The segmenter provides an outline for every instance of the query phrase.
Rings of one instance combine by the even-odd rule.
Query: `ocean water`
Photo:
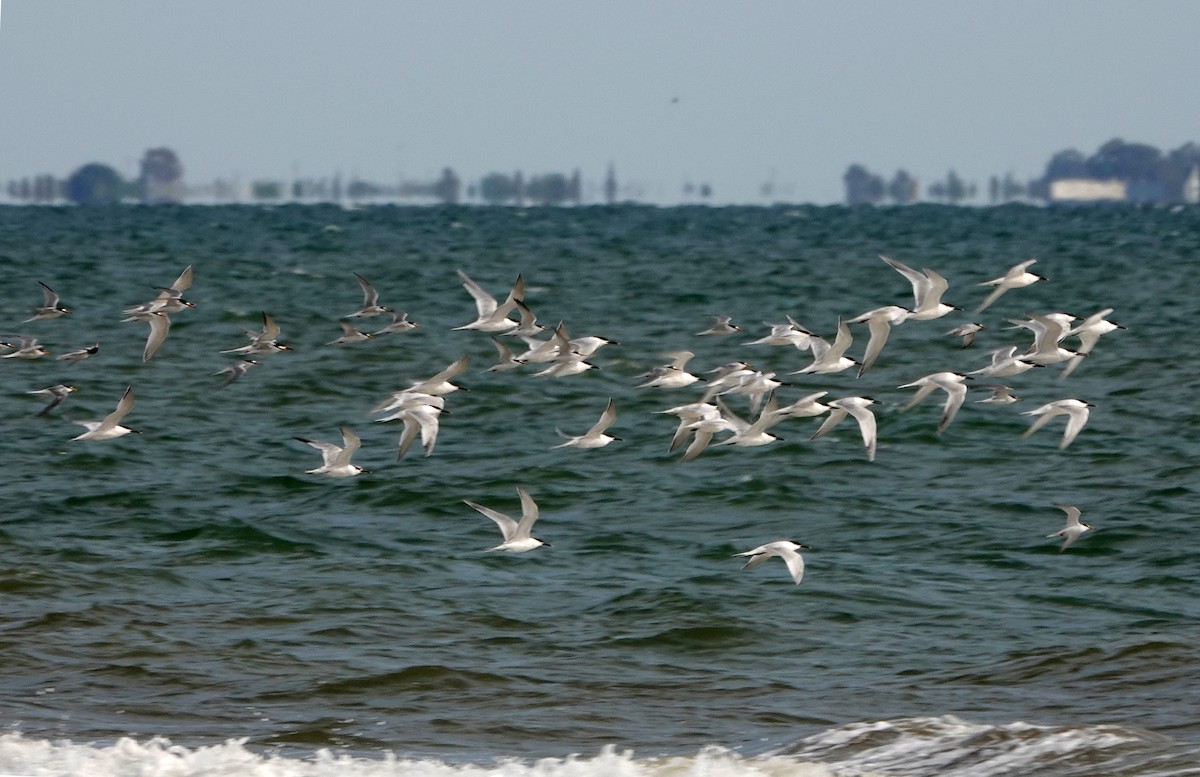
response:
[[[100,341],[100,353],[85,362],[1,359],[3,508],[0,523],[0,775],[1200,775],[1200,571],[1196,550],[1200,479],[1199,210],[989,208],[428,208],[292,207],[0,208],[0,332],[36,335],[54,355]],[[852,419],[813,441],[820,419],[789,419],[773,429],[783,440],[760,448],[711,447],[689,463],[667,450],[676,419],[658,411],[700,399],[703,383],[679,389],[636,388],[640,375],[685,348],[697,375],[739,358],[783,380],[781,403],[815,391],[875,398],[879,454],[869,463]],[[939,435],[940,395],[901,413],[913,390],[897,387],[935,371],[980,369],[992,349],[1031,342],[1009,319],[1059,310],[1083,317],[1109,306],[1123,329],[1106,335],[1066,380],[1058,364],[1004,379],[1022,399],[1007,407],[976,403],[989,392],[975,387],[954,422]],[[840,318],[912,300],[909,283],[877,257],[882,253],[944,274],[960,313],[896,326],[878,362],[867,374],[791,375],[811,359],[797,349],[746,345],[788,315],[830,339]],[[488,373],[498,354],[488,334],[452,329],[475,318],[458,268],[501,298],[520,273],[541,323],[614,340],[582,375],[535,378],[532,368]],[[400,425],[373,422],[369,410],[391,393],[440,371],[464,353],[472,363],[447,401],[435,452],[395,457]],[[160,353],[143,364],[146,325],[121,322],[121,309],[148,299],[191,264],[196,279]],[[329,345],[361,300],[356,271],[422,327],[353,345]],[[518,513],[517,485],[529,490],[542,509],[535,533],[552,545],[523,555],[487,553],[500,532],[463,499]],[[337,441],[341,425],[361,435],[363,476],[339,481],[306,474],[321,458],[295,437]],[[225,389],[219,373],[268,311],[294,352],[275,354]],[[1026,438],[1030,409],[1069,396],[1094,404],[1087,427],[1063,450],[1061,418]],[[810,545],[804,582],[795,586],[778,559],[747,571],[733,554],[784,537]],[[137,400],[125,423],[141,433],[106,442],[71,441],[83,422],[107,415],[128,386]],[[1009,293],[977,316],[987,281],[1028,257],[1048,280]],[[595,451],[553,447],[592,425],[612,397],[619,441]],[[1078,505],[1095,529],[1060,554],[1061,502]],[[24,324],[40,300],[39,279],[56,289],[72,315]],[[79,389],[48,415],[28,391],[63,382]],[[720,313],[745,329],[723,339],[697,336]],[[987,326],[969,349],[945,332],[970,319]],[[861,357],[868,332],[856,323],[850,356]]]

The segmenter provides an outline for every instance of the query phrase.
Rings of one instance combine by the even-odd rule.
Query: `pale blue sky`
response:
[[[638,182],[647,201],[675,202],[687,181],[711,183],[715,202],[762,202],[760,186],[773,177],[779,197],[800,202],[835,203],[843,197],[841,174],[854,161],[888,177],[903,166],[925,184],[952,169],[983,186],[990,174],[1039,175],[1051,154],[1069,146],[1090,153],[1113,136],[1170,149],[1200,138],[1200,101],[1193,88],[1200,70],[1200,3],[1193,0],[1012,2],[840,2],[800,0],[769,2],[614,0],[587,3],[558,0],[460,1],[358,0],[6,0],[0,10],[0,181],[46,171],[63,177],[84,162],[103,161],[132,176],[145,148],[167,145],[179,152],[190,185],[220,177],[361,176],[369,179],[432,178],[447,164],[470,182],[491,171],[537,173],[580,169],[585,180],[599,184],[610,161],[623,182]]]

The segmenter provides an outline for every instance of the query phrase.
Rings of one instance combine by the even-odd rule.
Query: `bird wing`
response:
[[[585,436],[597,436],[601,434],[611,426],[615,422],[617,415],[614,400],[610,398],[606,407],[596,424],[589,430]]]
[[[495,522],[501,531],[505,542],[509,542],[513,540],[517,533],[518,529],[518,523],[506,515],[500,512],[468,500],[462,500],[466,504],[490,519]]]
[[[539,518],[539,508],[533,499],[523,488],[518,486],[517,490],[522,506],[522,517],[517,527],[516,539],[522,539],[529,538],[533,524]]]
[[[152,314],[146,319],[150,326],[150,330],[143,353],[143,361],[146,362],[154,356],[164,342],[168,334],[170,326],[169,316],[165,313],[159,311]]]
[[[465,273],[460,268],[457,273],[463,286],[473,298],[477,309],[478,319],[484,319],[490,317],[496,310],[498,306],[496,299]]]
[[[98,428],[109,429],[115,428],[132,409],[134,404],[134,395],[131,387],[128,387],[124,393],[115,410],[104,418],[100,423]]]
[[[354,275],[363,291],[364,296],[363,309],[374,307],[378,302],[378,293],[374,287],[362,276],[355,272]]]
[[[44,296],[44,308],[53,309],[57,308],[60,299],[59,295],[52,290],[49,286],[42,282],[38,281],[39,286],[42,288]]]

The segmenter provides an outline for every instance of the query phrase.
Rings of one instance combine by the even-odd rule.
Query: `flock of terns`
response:
[[[699,383],[705,388],[700,398],[659,412],[679,418],[669,451],[683,450],[680,460],[690,462],[710,446],[757,447],[779,440],[770,430],[787,419],[825,416],[812,439],[823,437],[849,416],[856,420],[868,462],[876,457],[877,430],[872,398],[852,395],[826,401],[826,390],[781,405],[775,391],[785,383],[743,361],[730,362],[698,375],[687,370],[694,353],[682,350],[663,354],[668,361],[638,376],[637,389],[681,389]],[[812,362],[791,374],[827,375],[855,369],[860,378],[876,364],[893,327],[908,321],[935,320],[960,309],[941,301],[949,283],[930,268],[919,271],[882,254],[880,258],[912,284],[913,307],[886,305],[840,321],[832,343],[790,318],[746,345],[792,347],[811,354]],[[1065,313],[1030,313],[1025,320],[1010,319],[1011,327],[1029,330],[1034,342],[1022,352],[1016,344],[991,351],[990,363],[969,373],[937,372],[898,387],[915,390],[902,412],[940,391],[945,395],[937,433],[945,432],[966,400],[970,378],[1002,379],[1039,367],[1062,364],[1061,379],[1071,374],[1103,335],[1122,327],[1108,319],[1111,307],[1081,319]],[[521,275],[501,302],[459,269],[458,278],[475,303],[476,318],[456,328],[489,334],[499,356],[488,372],[533,368],[535,377],[566,377],[592,370],[595,353],[613,341],[597,336],[571,337],[565,324],[543,327],[525,301],[525,283]],[[388,395],[370,411],[377,422],[403,422],[396,458],[403,458],[419,438],[426,457],[433,453],[447,396],[460,388],[453,381],[468,369],[469,357],[465,353],[441,372]],[[196,307],[183,296],[195,280],[191,265],[151,300],[125,309],[123,321],[149,325],[142,361],[153,359],[168,337],[172,316]],[[363,276],[354,273],[363,294],[362,306],[339,320],[343,334],[330,345],[348,345],[420,328],[405,313],[380,304],[379,293]],[[535,500],[519,486],[520,520],[467,499],[463,502],[497,524],[504,541],[488,550],[521,553],[548,544],[530,534],[539,513]],[[219,372],[227,387],[269,356],[289,350],[274,319],[264,311],[261,330],[246,330],[247,345],[220,351],[239,359]],[[341,427],[341,444],[298,437],[294,438],[322,452],[322,464],[307,473],[334,478],[349,478],[367,471],[351,461],[361,441],[349,428]],[[1061,415],[1067,420],[1059,448],[1070,446],[1087,422],[1092,404],[1070,396],[1024,412],[1035,419],[1022,436],[1028,436]],[[106,441],[136,432],[122,423],[135,404],[132,388],[127,388],[114,411],[99,420],[75,422],[86,428],[73,441]],[[781,539],[735,555],[747,558],[746,569],[780,556],[797,585],[804,576],[803,544]],[[619,439],[608,432],[618,419],[615,403],[610,398],[598,421],[583,434],[558,433],[566,440],[557,446],[594,450]],[[992,289],[973,313],[979,314],[1008,292],[1044,280],[1030,270],[1032,258],[981,284]],[[0,334],[0,359],[39,359],[50,355],[35,336]],[[72,313],[50,287],[39,281],[44,301],[23,324],[53,320]],[[1060,553],[1090,529],[1074,505],[1058,505],[1067,515],[1066,527],[1048,536],[1063,538]],[[77,388],[59,384],[27,392],[49,400],[38,415],[49,413]],[[724,338],[744,331],[727,316],[715,316],[711,326],[695,335]],[[1019,400],[1010,387],[997,382],[979,403],[1005,406]],[[985,325],[972,321],[945,332],[969,348]],[[852,324],[866,324],[869,339],[860,359],[847,355],[853,341]],[[97,354],[99,342],[55,357],[73,364]],[[362,331],[356,324],[384,314],[392,321],[375,331]],[[746,398],[750,414],[744,418],[727,405],[735,397]]]

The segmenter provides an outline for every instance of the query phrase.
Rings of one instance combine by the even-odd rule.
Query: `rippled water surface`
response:
[[[0,209],[0,315],[6,339],[35,334],[54,355],[100,341],[98,355],[72,367],[54,359],[0,359],[5,425],[0,563],[0,771],[34,768],[3,755],[66,739],[102,754],[122,737],[165,737],[191,751],[222,744],[302,759],[322,747],[368,760],[390,752],[456,770],[502,758],[594,756],[593,771],[673,769],[667,761],[630,762],[620,749],[733,774],[751,757],[782,774],[1187,774],[1200,760],[1200,587],[1196,557],[1200,440],[1197,433],[1200,211],[1151,209],[785,208],[242,208]],[[688,463],[667,450],[676,419],[659,411],[701,398],[703,382],[681,389],[635,388],[641,374],[686,348],[696,375],[736,359],[777,375],[781,403],[818,390],[877,399],[879,455],[869,463],[852,420],[811,441],[820,419],[790,419],[771,429],[784,440],[758,448],[712,447]],[[1085,317],[1108,306],[1119,324],[1065,381],[1057,364],[1005,379],[1023,399],[1010,407],[976,403],[989,392],[975,387],[953,424],[938,435],[941,393],[901,413],[913,390],[896,388],[929,373],[983,368],[992,349],[1031,340],[1007,320],[1056,310]],[[839,319],[912,299],[907,281],[877,258],[882,252],[949,278],[946,300],[967,310],[894,328],[878,362],[867,374],[792,375],[812,358],[796,349],[746,345],[788,315],[831,340]],[[452,330],[475,317],[458,268],[502,298],[520,273],[540,323],[613,340],[580,376],[533,377],[534,367],[488,373],[498,354],[487,333]],[[464,353],[472,362],[447,401],[434,454],[396,457],[399,423],[373,423],[369,410],[391,393],[440,371]],[[329,345],[362,297],[352,271],[363,275],[421,328],[352,345]],[[146,324],[121,322],[121,309],[150,298],[192,264],[196,279],[160,353],[143,364]],[[463,499],[518,513],[517,485],[528,489],[542,509],[535,534],[553,545],[524,555],[486,553],[500,533]],[[272,355],[227,389],[217,374],[268,311],[295,352]],[[338,481],[307,474],[321,457],[294,437],[338,441],[343,424],[361,436],[364,476]],[[1023,440],[1031,408],[1071,396],[1094,404],[1087,427],[1064,451],[1061,419]],[[794,586],[778,559],[745,572],[732,554],[783,537],[810,545],[804,582]],[[141,433],[102,443],[70,440],[113,408],[127,386],[137,397],[126,423]],[[977,316],[985,282],[1031,256],[1047,281],[1012,291]],[[617,403],[616,443],[595,451],[552,447],[594,423],[610,397]],[[1060,503],[1078,504],[1096,530],[1059,554]],[[75,312],[57,320],[22,323],[40,301],[40,279]],[[80,389],[49,414],[25,392],[62,382]],[[721,313],[745,329],[724,339],[696,335]],[[945,332],[971,319],[987,326],[970,349]],[[850,356],[861,357],[868,330],[854,323]],[[730,396],[729,407],[748,416],[747,398]]]

